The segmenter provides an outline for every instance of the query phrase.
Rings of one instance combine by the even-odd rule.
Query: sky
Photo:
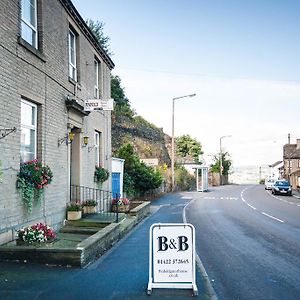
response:
[[[136,112],[171,136],[172,118],[172,98],[196,93],[195,97],[175,100],[175,136],[187,134],[196,139],[202,144],[205,162],[209,164],[213,155],[220,152],[220,137],[229,135],[232,137],[222,138],[222,150],[230,153],[234,166],[258,166],[271,164],[282,159],[282,147],[288,140],[289,132],[293,144],[300,135],[299,127],[300,95],[300,21],[300,0],[253,0],[249,1],[233,0],[96,0],[72,0],[74,5],[84,19],[90,18],[104,22],[104,34],[110,37],[110,47],[113,53],[111,57],[115,64],[113,74],[120,76],[126,95]]]

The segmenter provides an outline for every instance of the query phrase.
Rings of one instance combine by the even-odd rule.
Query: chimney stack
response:
[[[288,144],[290,144],[290,132],[288,135]]]

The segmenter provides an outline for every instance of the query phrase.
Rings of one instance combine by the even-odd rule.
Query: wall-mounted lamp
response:
[[[66,145],[71,144],[74,139],[75,135],[75,133],[73,132],[69,132],[66,136],[60,139],[58,139],[58,146],[59,146],[64,142],[66,142]]]
[[[88,136],[84,136],[83,139],[83,145],[85,148],[88,144],[89,137]]]

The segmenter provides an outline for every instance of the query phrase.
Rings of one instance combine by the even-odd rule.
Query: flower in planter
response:
[[[104,168],[100,166],[95,166],[95,170],[94,174],[95,178],[95,181],[101,184],[106,181],[109,177],[109,172]]]
[[[129,205],[130,202],[128,198],[113,198],[112,201],[112,205],[114,205],[118,204],[118,206],[123,205]]]
[[[81,211],[82,207],[81,204],[75,202],[71,202],[71,203],[67,205],[67,211]]]
[[[85,201],[84,201],[82,205],[85,206],[97,206],[97,201],[93,200],[87,200]]]
[[[52,228],[42,223],[38,223],[28,227],[24,227],[17,231],[18,242],[19,241],[21,241],[30,244],[37,242],[38,243],[42,243],[49,242],[53,241],[56,237],[56,235]]]

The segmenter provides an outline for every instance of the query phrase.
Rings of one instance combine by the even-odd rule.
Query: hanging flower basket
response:
[[[27,210],[27,214],[31,214],[34,200],[35,200],[39,203],[41,200],[44,192],[44,188],[49,184],[50,184],[52,180],[53,174],[49,166],[45,165],[35,159],[25,163],[21,163],[20,167],[20,171],[17,175],[17,188],[19,188],[21,192],[21,196],[24,204]]]

